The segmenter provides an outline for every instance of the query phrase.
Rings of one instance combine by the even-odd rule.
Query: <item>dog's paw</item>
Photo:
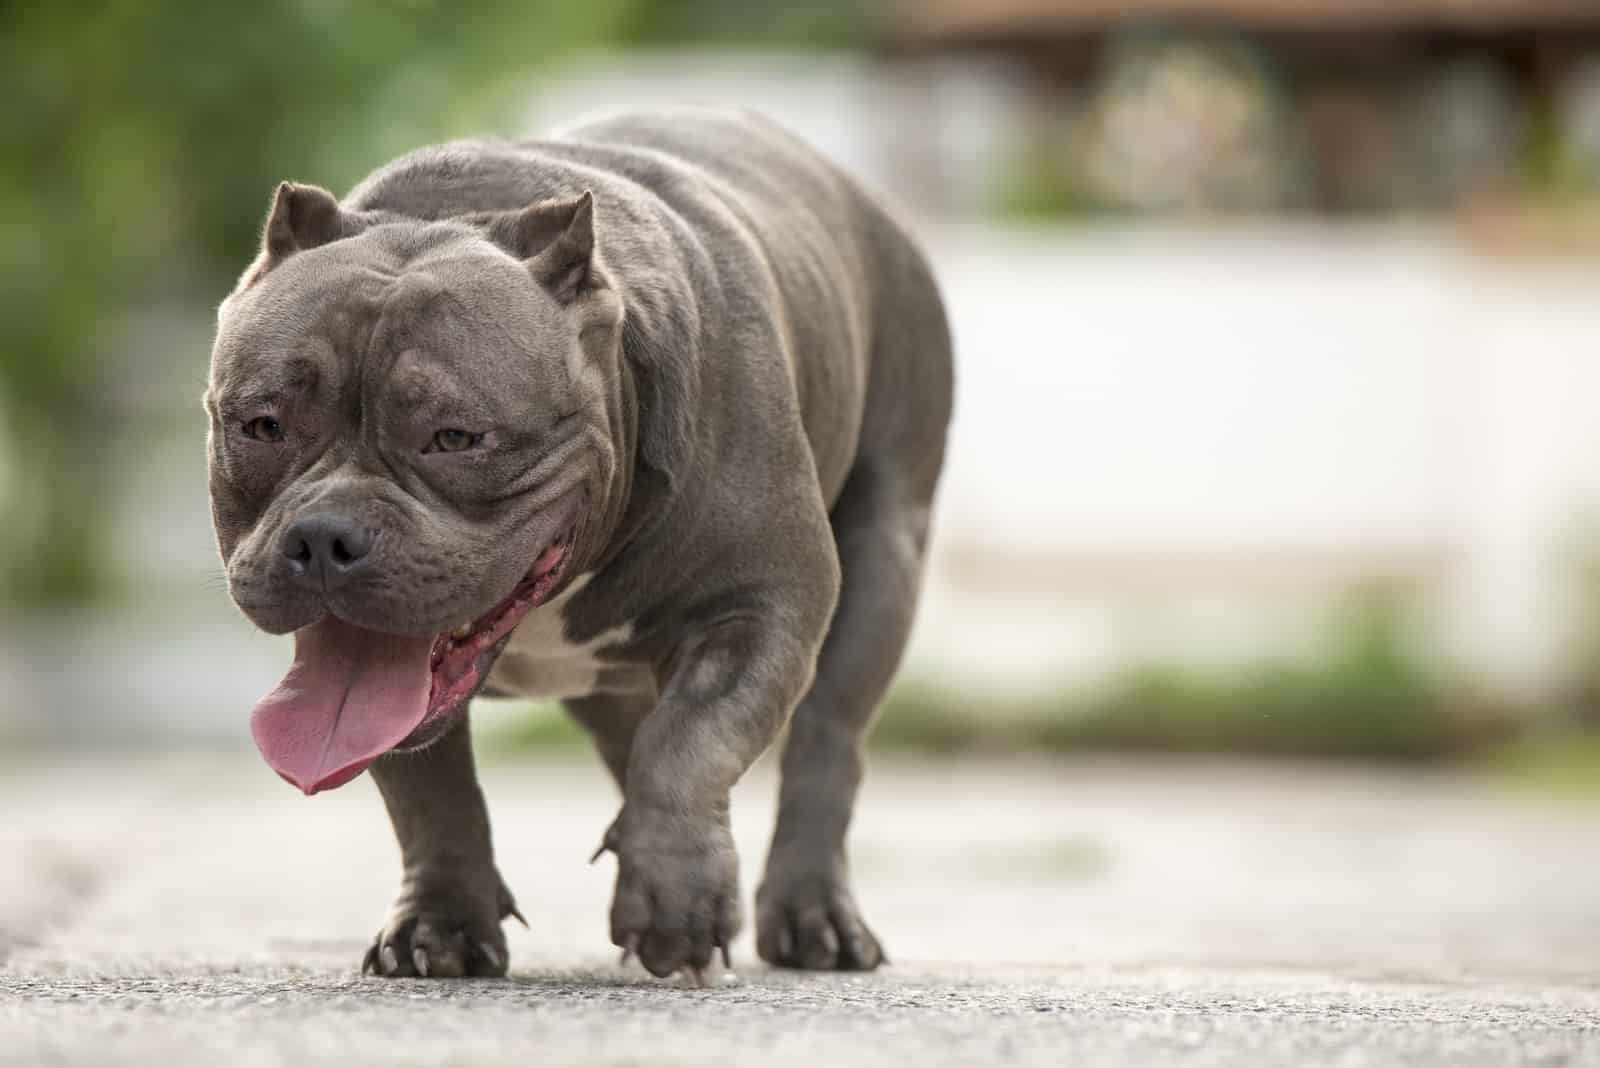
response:
[[[452,978],[459,977],[500,977],[506,975],[509,959],[501,922],[502,914],[518,915],[513,906],[505,906],[505,913],[490,903],[476,900],[468,895],[429,895],[419,898],[403,893],[382,930],[378,932],[363,961],[362,971],[384,977]]]
[[[775,966],[813,970],[869,971],[888,961],[882,946],[864,921],[844,878],[829,875],[803,875],[786,878],[769,875],[757,892],[757,950],[762,959]]]
[[[618,875],[610,918],[612,942],[623,948],[623,960],[633,954],[657,978],[684,971],[701,984],[715,953],[720,950],[724,966],[730,966],[729,945],[742,924],[739,900],[737,853],[727,825],[712,818],[702,823],[673,818],[658,818],[626,808],[606,837],[618,858]]]

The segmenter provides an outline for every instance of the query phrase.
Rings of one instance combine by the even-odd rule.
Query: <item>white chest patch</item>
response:
[[[546,699],[581,696],[595,692],[604,663],[597,657],[600,652],[629,638],[632,632],[632,623],[611,628],[581,643],[570,642],[565,636],[565,606],[592,580],[593,572],[580,575],[557,597],[529,612],[518,625],[490,674],[490,685],[499,690],[531,698]]]

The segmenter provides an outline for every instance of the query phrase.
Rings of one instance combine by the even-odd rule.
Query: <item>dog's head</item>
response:
[[[521,616],[558,591],[595,547],[596,522],[619,462],[608,424],[606,395],[619,360],[623,306],[597,255],[593,196],[536,203],[521,211],[428,222],[346,211],[322,189],[285,183],[277,190],[260,255],[221,307],[208,387],[210,492],[216,533],[234,602],[264,631],[296,634],[296,661],[284,683],[257,707],[252,725],[258,744],[280,774],[308,792],[340,784],[395,745],[415,744],[464,704]]]

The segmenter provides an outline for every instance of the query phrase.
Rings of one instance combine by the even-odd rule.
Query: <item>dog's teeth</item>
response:
[[[463,623],[450,633],[455,640],[464,640],[471,635],[471,627],[469,623]]]

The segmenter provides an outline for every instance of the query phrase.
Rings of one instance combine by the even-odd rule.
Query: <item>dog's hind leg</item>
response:
[[[872,721],[898,665],[909,634],[918,597],[928,525],[928,500],[895,475],[864,459],[853,469],[830,516],[843,572],[839,602],[819,656],[814,683],[793,714],[783,756],[779,814],[764,877],[756,896],[758,952],[771,964],[812,969],[873,969],[884,960],[882,947],[863,919],[851,889],[846,838],[856,794],[864,773],[863,745]]]

